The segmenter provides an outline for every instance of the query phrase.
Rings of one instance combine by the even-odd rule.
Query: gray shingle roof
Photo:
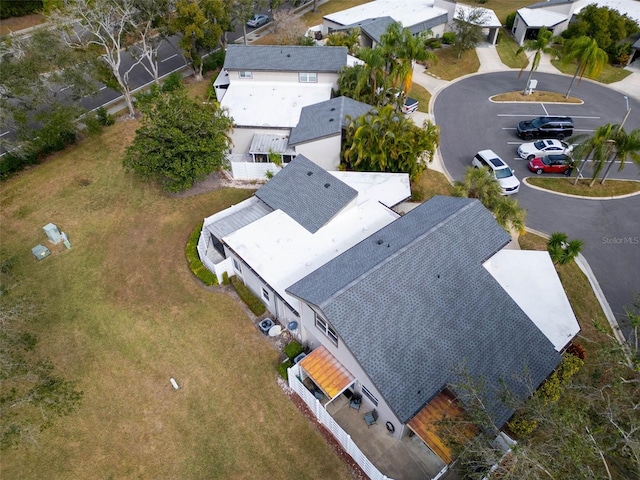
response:
[[[317,139],[339,134],[344,126],[348,124],[346,116],[354,119],[370,111],[374,108],[367,104],[342,96],[323,102],[308,106],[302,108],[299,122],[297,126],[292,129],[289,141],[289,145],[295,145]]]
[[[419,33],[433,28],[439,25],[446,24],[448,20],[448,13],[444,13],[440,15],[423,22],[418,23],[409,27],[410,32],[414,35]]]
[[[350,30],[355,28],[359,28],[368,36],[378,43],[380,42],[380,38],[390,24],[396,23],[392,17],[388,16],[373,18],[369,18],[356,23],[351,24],[335,29],[335,31]]]
[[[229,44],[227,49],[223,68],[228,70],[251,71],[282,71],[305,72],[339,72],[347,63],[347,47],[324,47],[314,46],[310,47],[300,46],[258,46]]]
[[[543,8],[551,6],[558,5],[574,3],[575,0],[548,0],[546,1],[539,2],[531,5],[526,6],[526,8],[532,9]]]
[[[280,209],[313,234],[330,220],[357,196],[357,191],[332,175],[302,155],[299,155],[256,192],[255,196],[275,210]]]
[[[274,210],[259,199],[246,207],[222,218],[210,224],[206,227],[209,232],[213,234],[216,238],[220,239],[261,218],[272,212]]]
[[[509,242],[509,236],[478,201],[446,197],[435,197],[374,234],[290,287],[287,291],[309,303],[317,305],[337,332],[343,345],[349,349],[399,418],[405,423],[444,387],[459,382],[459,368],[463,366],[472,377],[484,379],[487,386],[487,404],[496,424],[501,425],[514,413],[497,399],[502,379],[515,394],[525,398],[528,393],[522,384],[513,380],[528,371],[536,387],[557,365],[560,358],[551,343],[484,268],[482,263]]]

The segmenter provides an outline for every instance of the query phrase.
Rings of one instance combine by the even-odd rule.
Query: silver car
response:
[[[520,145],[517,150],[518,155],[522,158],[528,160],[550,154],[570,154],[573,150],[573,146],[563,141],[552,139],[544,139]]]

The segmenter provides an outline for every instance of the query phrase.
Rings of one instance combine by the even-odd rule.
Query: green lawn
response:
[[[430,65],[424,73],[446,80],[452,80],[461,76],[477,72],[480,66],[480,63],[477,55],[475,49],[463,52],[461,58],[457,58],[457,54],[452,47],[448,47],[435,50],[434,52],[438,58],[438,63]]]
[[[322,22],[322,18],[327,15],[333,13],[348,9],[371,1],[373,0],[330,0],[325,3],[318,6],[316,12],[311,11],[306,13],[302,16],[302,22],[309,27],[321,24]]]
[[[624,79],[631,74],[631,72],[622,68],[609,65],[606,65],[598,77],[593,79],[594,80],[606,84],[614,83]],[[559,60],[552,60],[551,63],[563,73],[570,75],[574,75],[576,70],[576,63],[570,63],[565,65]]]
[[[510,68],[516,68],[520,69],[526,67],[528,64],[527,56],[523,51],[516,55],[516,53],[519,47],[513,38],[503,30],[501,30],[498,37],[498,41],[496,45],[496,49],[503,63]]]
[[[415,99],[419,101],[418,107],[418,111],[425,113],[428,113],[428,108],[431,97],[431,94],[423,87],[413,82],[408,96]]]
[[[0,188],[0,218],[3,254],[16,259],[14,271],[21,283],[0,299],[1,304],[26,295],[35,299],[47,313],[42,321],[30,324],[28,329],[39,336],[38,353],[52,359],[62,377],[77,381],[85,396],[78,411],[41,433],[35,445],[28,444],[2,454],[2,479],[126,479],[130,478],[187,479],[309,479],[350,478],[349,470],[278,385],[276,369],[279,354],[267,337],[260,334],[240,304],[220,290],[202,288],[188,269],[183,248],[193,228],[205,217],[251,196],[252,189],[227,189],[184,198],[173,198],[123,172],[121,161],[125,146],[132,140],[138,122],[119,122],[97,138],[92,138],[4,182]],[[37,263],[30,253],[31,246],[47,243],[42,227],[52,221],[69,236],[73,249],[51,246],[52,255]],[[182,387],[176,392],[168,381],[173,376]]]
[[[606,180],[604,185],[600,184],[600,179],[597,180],[593,187],[589,187],[590,179],[581,179],[574,187],[573,183],[576,178],[558,178],[528,177],[527,182],[533,185],[550,190],[568,194],[592,197],[609,197],[629,194],[640,191],[640,182],[631,180]]]

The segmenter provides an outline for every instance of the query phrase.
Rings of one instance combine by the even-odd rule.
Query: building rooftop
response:
[[[517,11],[528,27],[553,27],[567,20],[567,15],[558,13],[548,10],[540,9],[522,8]]]
[[[376,0],[338,12],[324,16],[324,19],[343,26],[352,25],[370,19],[374,19],[384,17],[390,17],[394,20],[401,23],[403,27],[408,28],[420,23],[427,22],[432,19],[444,15],[446,20],[447,11],[441,8],[433,6],[433,0],[415,0],[411,1],[401,0]]]
[[[317,46],[267,46],[228,44],[223,68],[227,70],[242,71],[270,71],[293,72],[339,72],[347,63],[347,55],[348,51],[347,47]]]

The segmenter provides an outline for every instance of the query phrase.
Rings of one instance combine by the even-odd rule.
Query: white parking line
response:
[[[516,130],[517,127],[502,127],[502,130]]]
[[[75,85],[73,84],[68,86],[67,86],[60,89],[61,92],[68,89],[73,87]]]
[[[9,133],[10,133],[10,131],[6,131],[2,133],[1,132],[0,137],[1,137]]]
[[[543,103],[540,104],[544,111],[545,111],[545,115],[549,116],[547,115],[549,115],[548,112]]]
[[[104,86],[100,88],[99,91],[100,91],[104,90],[108,87]]]
[[[498,117],[526,117],[531,118],[533,114],[497,114]],[[571,115],[571,118],[576,119],[576,118],[583,119],[599,119],[602,117],[598,116],[585,116]]]
[[[161,60],[161,63],[163,63],[176,57],[177,56],[179,55],[177,53],[173,55],[169,57],[168,57],[165,59]]]

